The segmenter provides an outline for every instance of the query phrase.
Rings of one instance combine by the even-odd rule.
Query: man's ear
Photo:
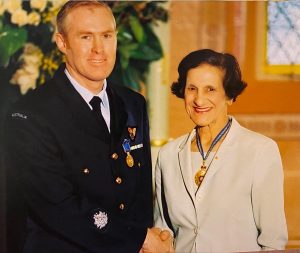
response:
[[[55,37],[56,44],[59,50],[64,54],[66,54],[67,44],[66,40],[62,34],[61,33],[57,33],[56,32]]]

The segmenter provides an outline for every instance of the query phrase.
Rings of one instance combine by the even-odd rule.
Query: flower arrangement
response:
[[[59,8],[68,0],[56,0],[52,1],[42,0],[32,0],[28,1],[16,0],[0,0],[0,60],[1,72],[4,77],[5,83],[9,83],[19,85],[21,94],[25,94],[29,89],[33,89],[38,85],[42,84],[46,80],[51,77],[61,61],[62,57],[56,48],[54,41],[52,37],[55,31],[55,18]]]
[[[0,70],[2,82],[18,86],[21,94],[25,94],[28,90],[33,89],[43,83],[50,78],[63,60],[63,56],[58,50],[54,41],[53,36],[56,30],[55,25],[56,14],[60,8],[67,0],[31,0],[27,1],[17,0],[0,0]],[[114,81],[130,87],[134,89],[139,90],[141,84],[145,79],[148,69],[150,63],[161,58],[163,54],[159,40],[152,30],[153,26],[159,21],[167,22],[168,14],[161,2],[142,1],[138,2],[134,1],[112,1],[107,3],[112,9],[115,16],[118,28],[118,43],[117,60],[116,65],[111,77]]]

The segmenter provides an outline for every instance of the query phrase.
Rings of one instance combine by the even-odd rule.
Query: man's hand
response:
[[[148,229],[147,235],[142,248],[139,253],[174,253],[173,244],[173,239],[169,231],[165,230],[162,231],[161,229],[157,228],[150,228],[152,229]]]

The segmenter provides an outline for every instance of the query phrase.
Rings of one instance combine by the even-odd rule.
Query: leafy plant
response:
[[[159,59],[163,56],[162,48],[159,40],[153,31],[153,25],[157,25],[157,21],[167,22],[168,18],[168,12],[162,7],[161,2],[125,2],[121,1],[119,2],[112,2],[111,6],[116,17],[116,21],[118,26],[118,52],[117,63],[112,75],[111,78],[117,82],[122,83],[135,89],[139,89],[141,81],[145,81],[146,74],[149,68],[150,63]]]
[[[55,18],[59,9],[66,0],[57,0],[53,1],[41,0],[32,0],[28,1],[16,0],[0,0],[0,73],[4,82],[19,85],[21,93],[25,94],[28,90],[40,85],[50,78],[58,67],[63,58],[57,49],[55,44],[52,38],[55,31]],[[141,83],[144,81],[151,62],[160,59],[163,55],[162,47],[159,40],[153,31],[153,27],[158,21],[167,22],[168,18],[168,14],[161,2],[141,1],[109,1],[108,4],[112,9],[115,16],[118,28],[118,44],[116,65],[110,78],[117,83],[125,85],[139,91]]]

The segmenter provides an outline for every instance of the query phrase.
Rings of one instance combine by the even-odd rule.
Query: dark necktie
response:
[[[92,111],[95,117],[100,124],[101,125],[108,131],[107,125],[103,117],[101,110],[101,103],[102,101],[100,97],[96,96],[94,96],[89,103],[92,107],[93,108]]]

